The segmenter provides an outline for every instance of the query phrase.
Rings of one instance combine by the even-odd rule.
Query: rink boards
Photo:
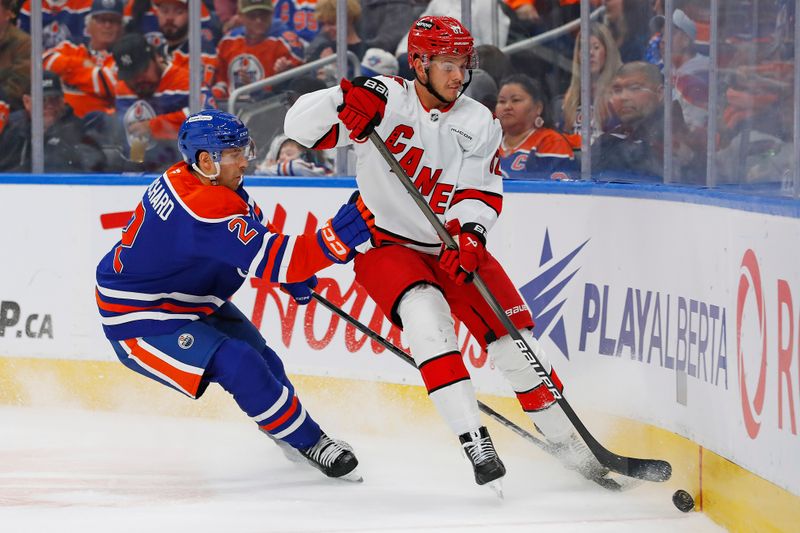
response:
[[[715,520],[734,528],[761,517],[776,527],[797,522],[800,469],[797,428],[800,416],[800,334],[799,209],[794,203],[777,200],[745,201],[719,194],[580,184],[510,183],[502,216],[490,236],[490,250],[499,257],[535,315],[536,333],[567,386],[566,394],[578,412],[604,412],[626,422],[598,429],[595,417],[585,416],[587,424],[624,452],[672,454],[678,481],[704,495],[699,503]],[[108,397],[129,379],[101,334],[94,302],[94,266],[113,244],[149,180],[137,177],[41,178],[0,176],[0,242],[4,256],[0,288],[0,347],[3,402],[28,402],[47,394],[42,375],[54,381],[84,378],[74,396],[91,405],[114,409],[119,403]],[[298,308],[271,284],[249,278],[233,299],[284,357],[288,369],[321,387],[346,389],[364,381],[391,384],[380,388],[419,397],[421,381],[416,372],[316,305]],[[324,222],[349,195],[354,182],[340,178],[324,180],[248,179],[248,188],[268,216],[292,234]],[[322,293],[391,339],[401,342],[400,336],[353,281],[351,266],[329,268],[322,272]],[[461,346],[479,391],[494,397],[509,397],[510,391],[476,341],[459,328]],[[514,400],[496,400],[513,413]]]

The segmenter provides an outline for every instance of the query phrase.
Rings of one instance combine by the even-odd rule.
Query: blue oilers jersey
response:
[[[315,14],[316,0],[276,0],[274,4],[273,27],[282,27],[281,32],[287,30],[294,32],[298,36],[306,43],[311,42],[318,33],[319,29]],[[269,35],[277,37],[281,34],[271,31]]]
[[[52,48],[67,40],[80,45],[86,38],[85,30],[86,20],[91,10],[93,0],[63,0],[57,1],[43,0],[42,5],[42,43],[45,50]],[[17,22],[18,27],[27,33],[31,34],[31,0],[26,0],[20,10]]]
[[[262,277],[273,282],[295,282],[304,280],[331,263],[319,247],[315,234],[289,236],[271,232],[265,224],[260,209],[241,186],[235,191],[223,186],[204,185],[190,170],[186,162],[174,165],[148,187],[119,241],[101,260],[96,271],[96,299],[107,339],[118,340],[172,333],[188,323],[211,315],[240,288],[247,276]]]

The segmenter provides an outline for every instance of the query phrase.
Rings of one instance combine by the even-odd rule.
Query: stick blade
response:
[[[671,478],[672,470],[671,464],[667,461],[655,459],[642,459],[630,458],[628,461],[628,476],[649,481],[660,482],[665,482]]]

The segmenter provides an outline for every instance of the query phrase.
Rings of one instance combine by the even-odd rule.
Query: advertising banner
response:
[[[499,223],[489,233],[489,249],[501,260],[535,317],[535,334],[566,385],[565,394],[579,413],[582,406],[650,423],[674,431],[799,495],[800,343],[800,220],[724,207],[646,198],[565,194],[508,193]],[[146,185],[0,185],[0,246],[3,256],[0,283],[0,356],[112,360],[116,357],[102,335],[94,298],[94,266],[115,245]],[[300,308],[272,283],[248,277],[232,301],[252,320],[284,360],[289,372],[401,383],[422,384],[417,372],[316,303]],[[247,187],[270,220],[289,235],[318,227],[346,201],[351,191],[345,188],[268,186],[268,180],[253,180]],[[320,273],[320,292],[391,341],[407,347],[400,333],[353,280],[352,265],[330,267]],[[476,339],[457,323],[462,352],[479,391],[511,396],[510,389]]]

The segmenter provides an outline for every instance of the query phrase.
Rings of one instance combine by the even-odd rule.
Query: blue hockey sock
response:
[[[235,339],[226,339],[217,350],[208,366],[205,378],[218,383],[233,396],[240,408],[258,424],[260,428],[274,437],[285,441],[295,448],[304,449],[314,445],[322,434],[318,425],[306,411],[300,402],[283,370],[283,366],[275,353],[267,348],[261,355],[246,343]],[[274,374],[272,368],[278,373],[279,377]]]

